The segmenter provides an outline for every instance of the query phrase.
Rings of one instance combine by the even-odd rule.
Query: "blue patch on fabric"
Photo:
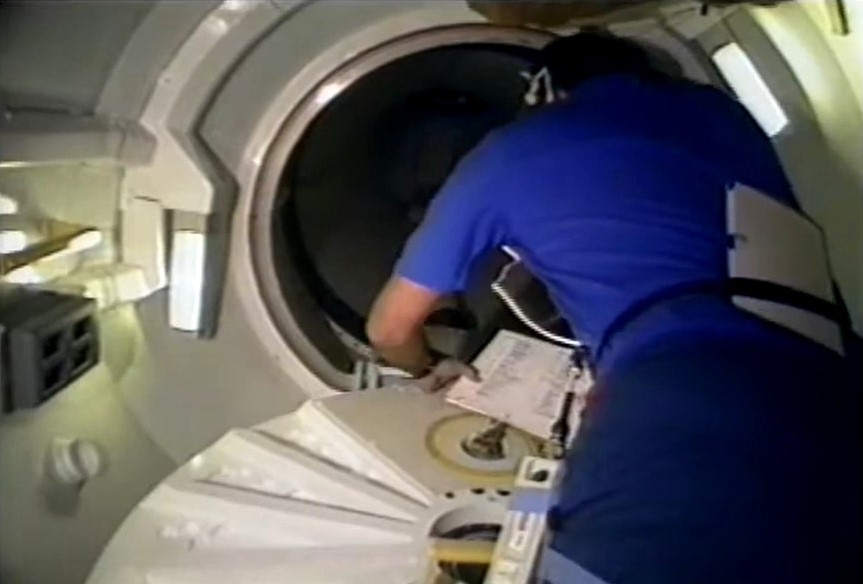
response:
[[[515,492],[509,508],[513,511],[519,511],[529,513],[545,514],[552,506],[554,502],[554,498],[553,491],[549,490],[531,489],[523,489]]]
[[[540,570],[540,576],[545,584],[607,584],[607,582],[589,572],[577,563],[552,548],[547,548],[544,553]]]

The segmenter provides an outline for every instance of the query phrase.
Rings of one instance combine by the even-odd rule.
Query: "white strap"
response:
[[[804,215],[755,189],[738,183],[728,191],[727,216],[727,232],[729,237],[728,270],[730,277],[762,280],[803,292],[835,304],[832,280],[824,237],[821,229]],[[798,333],[843,355],[842,331],[838,323],[814,313],[776,302],[744,297],[733,297],[733,303],[740,308]]]
[[[539,574],[542,584],[608,584],[607,582],[591,573],[568,557],[549,547],[544,550]]]
[[[554,85],[550,70],[546,67],[544,67],[534,74],[523,72],[522,75],[528,82],[528,89],[523,98],[525,103],[530,106],[534,106],[542,104],[549,104],[555,101]]]

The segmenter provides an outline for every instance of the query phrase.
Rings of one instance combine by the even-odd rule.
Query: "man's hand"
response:
[[[453,358],[447,357],[435,364],[428,373],[415,381],[414,385],[426,393],[432,393],[446,388],[462,376],[479,383],[480,377],[478,371],[472,366],[461,362]]]
[[[430,313],[439,306],[442,295],[398,277],[393,277],[376,300],[367,323],[367,333],[372,346],[385,362],[417,376],[416,386],[429,393],[443,389],[462,376],[475,381],[479,381],[479,375],[473,367],[448,357],[436,362],[426,342],[423,330],[423,324]]]

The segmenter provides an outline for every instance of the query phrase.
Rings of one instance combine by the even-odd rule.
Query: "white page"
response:
[[[569,375],[571,349],[508,331],[500,331],[473,363],[480,373],[481,382],[474,382],[464,378],[457,381],[447,393],[446,399],[451,403],[508,423],[513,426],[541,438],[549,438],[551,427],[559,415]],[[570,426],[574,435],[588,387],[581,382],[577,387],[570,420]]]

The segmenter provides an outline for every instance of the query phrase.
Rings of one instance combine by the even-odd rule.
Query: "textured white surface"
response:
[[[242,583],[362,584],[422,582],[431,568],[428,564],[427,538],[467,523],[500,523],[504,515],[508,490],[516,467],[490,472],[478,460],[473,471],[466,462],[444,461],[427,446],[443,433],[483,427],[488,421],[448,406],[440,396],[425,395],[412,390],[386,389],[374,392],[346,394],[309,402],[292,414],[277,418],[252,429],[233,430],[189,461],[159,485],[131,513],[109,544],[89,580],[89,584],[137,584]],[[528,449],[513,438],[507,444],[507,449]],[[464,417],[476,418],[466,427]]]

